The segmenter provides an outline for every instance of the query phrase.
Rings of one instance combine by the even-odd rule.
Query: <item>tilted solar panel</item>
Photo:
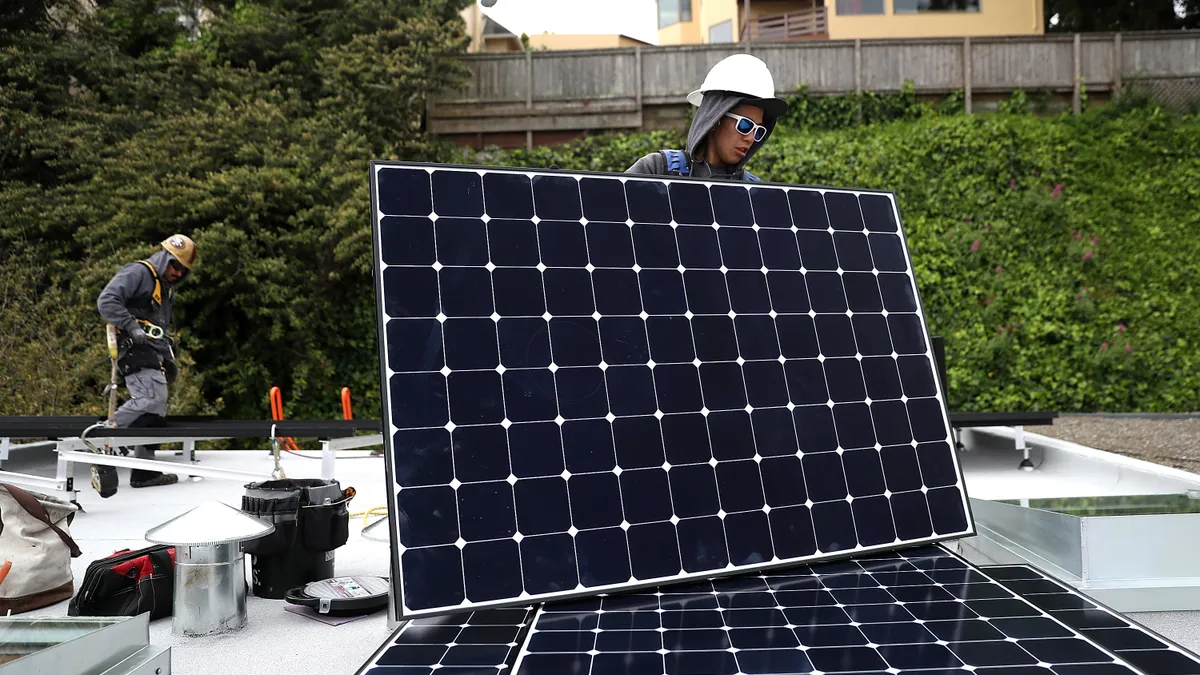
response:
[[[397,615],[410,617],[605,592],[828,558],[969,534],[973,532],[904,237],[891,193],[670,179],[376,162],[371,171],[385,429],[397,565]]]

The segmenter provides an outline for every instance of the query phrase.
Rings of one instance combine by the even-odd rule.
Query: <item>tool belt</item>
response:
[[[128,344],[123,356],[117,360],[118,373],[123,377],[143,369],[150,369],[159,370],[163,368],[165,359],[155,348],[149,345]]]
[[[116,328],[116,352],[124,354],[116,359],[118,373],[123,377],[143,369],[165,370],[169,381],[173,381],[177,369],[172,359],[165,358],[163,354],[150,343],[137,345],[128,334]],[[172,341],[162,328],[146,320],[136,319],[150,340],[165,340],[170,345]]]

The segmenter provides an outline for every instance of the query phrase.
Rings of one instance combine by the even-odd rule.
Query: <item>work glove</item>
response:
[[[134,344],[139,345],[147,345],[149,339],[145,332],[140,325],[136,325],[129,331],[130,337]]]
[[[168,383],[172,383],[176,378],[178,374],[178,369],[176,363],[172,360],[168,359],[164,359],[163,364],[163,369]]]

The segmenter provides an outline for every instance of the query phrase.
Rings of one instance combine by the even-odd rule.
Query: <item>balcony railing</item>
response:
[[[748,29],[750,42],[771,42],[795,40],[828,38],[827,7],[817,7],[774,15],[762,16],[751,19],[743,28],[740,38],[745,39]]]

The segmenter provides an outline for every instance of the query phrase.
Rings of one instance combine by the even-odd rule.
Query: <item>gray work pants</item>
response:
[[[167,412],[168,388],[165,374],[161,370],[143,369],[126,375],[125,382],[130,398],[115,411],[114,420],[118,427],[127,427],[144,414],[156,415],[165,418]],[[154,459],[154,450],[140,445],[134,447],[134,457],[146,459]]]

